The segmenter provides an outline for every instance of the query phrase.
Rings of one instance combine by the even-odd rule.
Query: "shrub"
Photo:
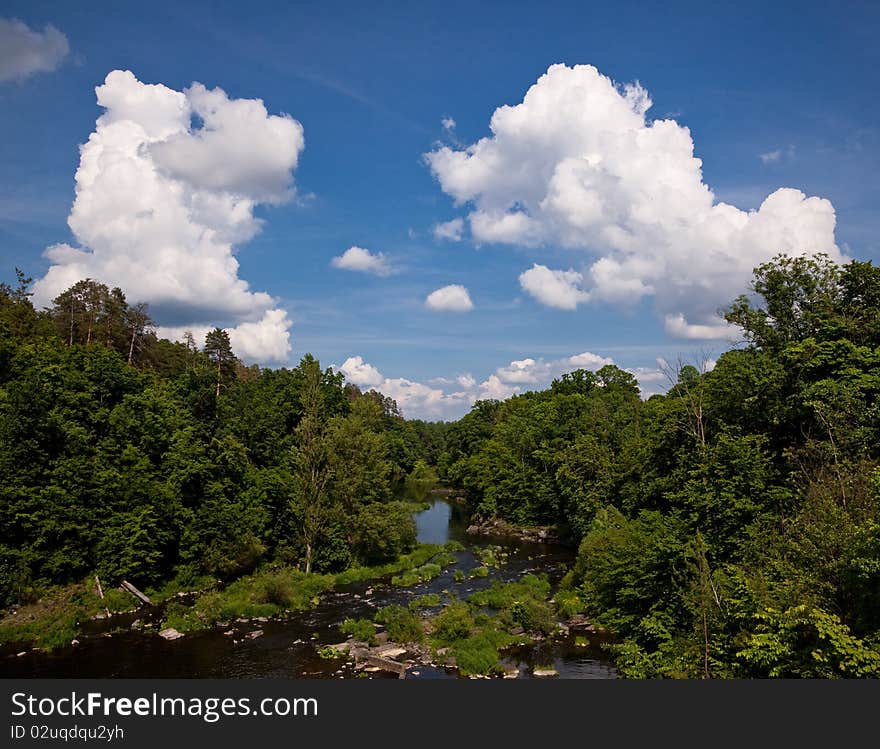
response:
[[[347,618],[340,627],[341,631],[355,640],[373,646],[377,643],[375,627],[369,619],[359,619]]]
[[[289,608],[294,600],[294,594],[292,582],[290,578],[282,573],[275,573],[264,576],[260,582],[259,588],[254,595],[257,602],[273,604],[283,608]]]
[[[376,622],[386,626],[389,639],[396,642],[402,643],[421,642],[424,637],[424,632],[420,621],[414,613],[408,609],[396,604],[392,604],[379,610],[376,617]]]
[[[474,631],[475,624],[468,605],[460,601],[455,601],[448,606],[434,619],[434,635],[438,642],[449,644],[467,637]]]

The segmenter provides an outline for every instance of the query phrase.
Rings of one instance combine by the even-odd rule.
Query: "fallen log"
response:
[[[359,663],[363,663],[377,668],[397,674],[399,679],[404,679],[406,675],[406,664],[395,661],[384,657],[373,655],[364,655],[357,659]]]
[[[133,585],[124,579],[121,583],[120,587],[134,596],[144,603],[152,605],[152,603],[150,599]]]

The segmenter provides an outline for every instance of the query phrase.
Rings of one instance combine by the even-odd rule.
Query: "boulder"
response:
[[[167,640],[175,640],[185,636],[174,628],[167,628],[159,631],[159,636]]]
[[[406,654],[407,650],[393,643],[391,643],[384,647],[377,648],[374,652],[378,656],[391,659],[395,659]]]

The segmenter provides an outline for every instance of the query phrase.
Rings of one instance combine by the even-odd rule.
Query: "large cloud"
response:
[[[56,69],[67,56],[69,52],[69,44],[66,36],[52,25],[47,25],[42,32],[31,29],[20,20],[0,18],[0,81],[21,80],[40,72],[50,72]]]
[[[491,135],[461,150],[443,145],[425,156],[442,189],[460,205],[469,205],[470,231],[477,242],[498,242],[530,247],[560,246],[589,253],[581,270],[554,271],[539,265],[523,274],[523,287],[545,304],[571,309],[586,299],[633,303],[650,294],[671,335],[705,338],[725,336],[728,328],[719,324],[717,310],[745,288],[753,267],[778,253],[828,253],[837,260],[842,259],[835,242],[835,212],[829,200],[806,196],[796,189],[782,188],[769,195],[757,211],[745,211],[718,201],[704,181],[689,129],[670,119],[648,121],[651,98],[637,82],[620,88],[591,65],[552,65],[528,91],[520,105],[499,107],[490,118]]]
[[[423,383],[403,378],[387,378],[374,366],[364,361],[361,356],[351,356],[340,366],[334,368],[343,373],[347,380],[366,390],[375,389],[396,400],[402,412],[409,418],[440,419],[458,419],[478,400],[491,399],[502,400],[521,392],[546,388],[553,380],[564,373],[579,369],[597,370],[606,365],[613,364],[613,360],[590,352],[553,360],[529,358],[512,361],[498,368],[481,382],[468,373],[461,374],[454,379],[439,378]]]
[[[112,71],[96,90],[98,102],[105,109],[87,143],[83,145],[76,180],[76,196],[68,222],[80,246],[56,245],[45,251],[52,267],[35,286],[35,301],[45,303],[77,281],[88,276],[122,288],[130,299],[150,302],[152,314],[168,333],[190,328],[197,334],[217,324],[227,326],[237,354],[254,361],[284,361],[290,352],[289,318],[268,293],[253,291],[239,275],[233,246],[254,237],[261,225],[253,211],[258,202],[280,203],[292,195],[292,174],[304,145],[302,126],[289,116],[269,115],[261,100],[232,100],[220,89],[208,90],[198,82],[182,92],[162,86],[140,83],[130,71]]]

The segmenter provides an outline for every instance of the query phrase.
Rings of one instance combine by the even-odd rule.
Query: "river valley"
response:
[[[234,623],[231,628],[196,632],[168,642],[149,630],[131,629],[133,622],[159,622],[160,610],[116,616],[109,622],[92,622],[77,644],[48,653],[35,650],[3,659],[0,669],[6,677],[95,678],[117,677],[226,678],[348,678],[366,675],[343,658],[321,658],[319,648],[345,639],[338,628],[345,617],[371,617],[380,607],[395,603],[406,605],[415,597],[431,593],[444,595],[454,589],[462,600],[497,581],[513,581],[528,573],[545,573],[555,586],[573,557],[570,549],[556,545],[467,535],[464,521],[455,505],[441,498],[433,498],[429,508],[416,515],[419,542],[442,544],[453,539],[465,545],[465,550],[454,553],[458,562],[445,568],[437,578],[411,587],[398,587],[377,582],[356,584],[326,594],[314,609],[278,619]],[[536,667],[552,665],[562,679],[616,679],[617,671],[595,637],[588,646],[577,645],[573,636],[515,649],[503,662],[508,671],[516,670],[520,678],[531,678]],[[501,566],[492,566],[487,577],[454,580],[454,570],[468,571],[481,564],[472,551],[492,544],[501,545],[508,554]],[[407,670],[406,678],[458,678],[454,670],[416,663]],[[368,675],[383,678],[382,672]]]

